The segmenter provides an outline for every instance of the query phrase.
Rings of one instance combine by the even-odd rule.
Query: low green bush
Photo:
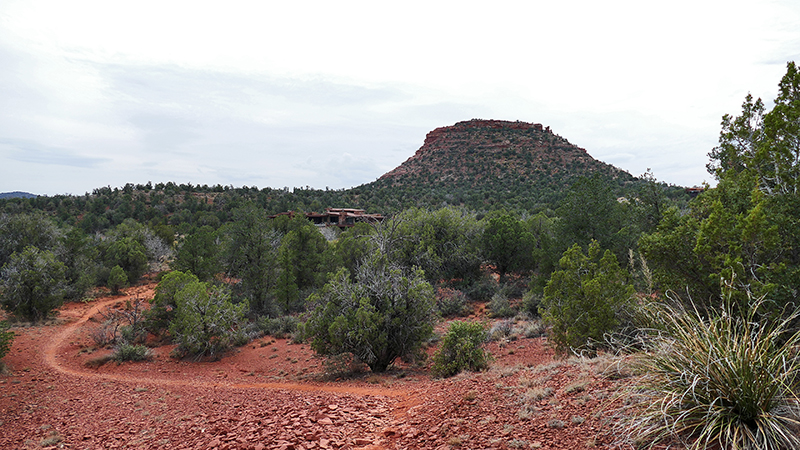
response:
[[[297,317],[287,315],[271,318],[266,316],[260,317],[256,323],[258,331],[262,332],[265,335],[269,335],[274,337],[277,339],[282,339],[288,336],[290,336],[298,330],[299,321]]]
[[[116,264],[111,270],[108,279],[107,283],[107,287],[110,289],[112,294],[119,294],[122,288],[126,287],[128,284],[128,280],[127,275],[122,267]]]
[[[152,354],[151,350],[144,346],[125,343],[116,347],[113,357],[117,362],[132,361],[140,361],[149,359]]]
[[[487,335],[484,325],[479,322],[471,322],[453,321],[449,327],[440,347],[433,356],[432,374],[437,377],[449,377],[457,374],[465,370],[480,371],[488,368],[490,357],[483,347],[487,339]]]
[[[542,295],[532,291],[527,291],[523,296],[520,311],[526,314],[531,319],[540,317],[539,307],[541,303],[542,299]]]
[[[765,303],[759,300],[747,312],[739,313],[728,307],[703,313],[660,304],[649,309],[650,316],[659,332],[650,344],[649,349],[636,360],[636,366],[643,375],[642,382],[634,391],[639,400],[632,408],[642,408],[628,425],[629,439],[646,448],[670,448],[674,442],[692,449],[718,448],[747,449],[781,449],[800,448],[800,357],[800,331],[791,326],[800,316],[800,310],[796,311],[787,319],[770,323],[758,320],[758,311]]]
[[[415,355],[433,333],[433,327],[438,319],[433,288],[424,278],[424,273],[418,269],[409,271],[393,264],[383,254],[374,254],[362,262],[356,271],[356,283],[352,280],[346,268],[339,270],[319,292],[309,297],[310,310],[303,325],[303,336],[310,340],[310,347],[320,355],[335,355],[349,352],[368,365],[373,372],[385,372],[396,359]]]
[[[467,303],[466,295],[462,291],[448,288],[437,289],[436,301],[437,307],[442,317],[459,317],[468,314],[469,310]]]
[[[471,301],[482,302],[490,300],[494,294],[498,292],[499,288],[497,282],[488,276],[483,276],[477,281],[463,289],[464,293]]]
[[[225,352],[235,345],[247,342],[245,313],[248,309],[247,301],[237,304],[231,303],[229,290],[197,281],[191,281],[175,295],[176,308],[175,317],[169,327],[169,332],[178,346],[172,353],[177,357],[193,356],[198,360],[205,356],[218,359]]]
[[[554,271],[544,290],[544,295],[539,306],[539,310],[544,321],[550,327],[549,339],[558,354],[565,355],[576,351],[594,353],[598,347],[608,346],[604,339],[619,330],[623,315],[629,315],[634,306],[634,288],[627,281],[627,273],[620,267],[614,254],[608,250],[603,251],[597,241],[592,241],[586,254],[577,243],[564,252],[559,262],[560,270]]]
[[[512,307],[507,295],[501,291],[493,295],[489,305],[490,316],[497,318],[507,318],[515,316],[517,313],[516,309]]]

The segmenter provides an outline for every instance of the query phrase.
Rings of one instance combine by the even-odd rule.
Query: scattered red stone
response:
[[[463,374],[444,380],[430,379],[427,367],[401,363],[385,374],[365,374],[349,380],[320,381],[324,365],[307,346],[265,336],[215,362],[182,361],[169,357],[171,347],[158,347],[152,361],[118,364],[110,362],[92,370],[86,362],[112,352],[108,349],[94,350],[90,332],[99,325],[99,312],[108,304],[152,296],[153,284],[129,289],[125,296],[100,298],[90,303],[74,303],[63,306],[56,324],[13,328],[17,335],[12,349],[4,359],[11,372],[0,377],[0,448],[149,449],[369,449],[530,448],[553,449],[611,448],[613,437],[609,433],[610,409],[621,382],[602,376],[602,361],[557,360],[542,338],[514,340],[488,345],[495,359],[489,372]]]

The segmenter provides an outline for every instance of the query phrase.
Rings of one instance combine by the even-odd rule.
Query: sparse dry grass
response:
[[[569,394],[582,392],[586,390],[586,388],[590,385],[592,380],[588,378],[583,377],[565,386],[562,390],[565,394]]]
[[[533,403],[540,401],[549,397],[554,393],[553,389],[549,387],[535,387],[526,390],[522,395],[521,401],[525,404]]]

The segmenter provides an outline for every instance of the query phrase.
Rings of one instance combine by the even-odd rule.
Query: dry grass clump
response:
[[[553,394],[553,389],[549,387],[535,387],[526,390],[522,395],[521,399],[523,404],[527,404],[534,403],[540,401],[549,397]]]
[[[567,385],[562,389],[564,393],[568,394],[577,393],[585,391],[588,386],[590,385],[592,380],[588,378],[583,377]]]
[[[618,356],[606,355],[601,355],[594,359],[594,372],[609,380],[617,380],[631,377],[633,374],[627,360]]]
[[[527,338],[535,338],[543,336],[546,334],[546,325],[540,320],[536,319],[529,322],[523,327],[522,334]]]
[[[507,319],[505,320],[500,320],[493,324],[488,333],[488,339],[492,341],[497,341],[509,338],[512,334],[514,324],[512,320]]]
[[[553,372],[566,364],[562,361],[554,361],[546,364],[537,365],[531,369],[531,373],[535,375],[546,372]]]
[[[537,377],[531,377],[525,374],[524,374],[519,377],[517,381],[518,385],[524,388],[530,388],[544,385],[545,384],[552,379],[552,376],[548,375]]]

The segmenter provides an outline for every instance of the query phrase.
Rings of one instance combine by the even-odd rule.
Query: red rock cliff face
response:
[[[622,172],[614,167],[595,160],[583,149],[571,144],[565,139],[552,133],[549,127],[534,123],[473,119],[450,126],[437,128],[427,135],[423,146],[410,158],[398,167],[382,176],[380,180],[393,185],[417,182],[421,179],[430,182],[453,180],[481,182],[489,178],[500,178],[515,176],[525,179],[542,175],[549,175],[573,171],[580,173],[600,170],[610,172]]]

